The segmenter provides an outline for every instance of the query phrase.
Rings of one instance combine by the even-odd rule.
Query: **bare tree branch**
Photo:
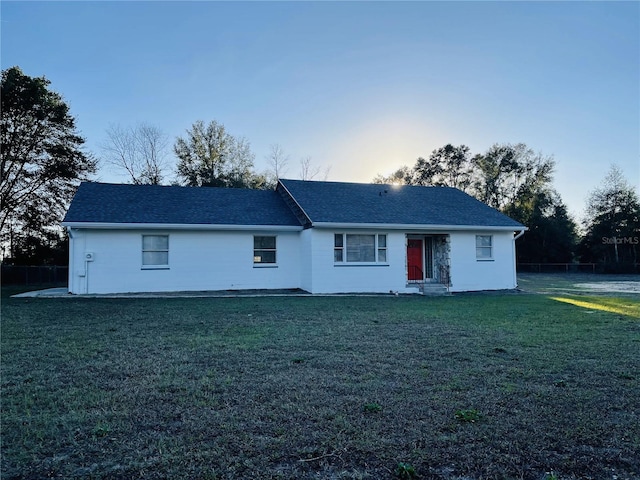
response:
[[[268,163],[271,167],[270,174],[274,177],[276,181],[284,175],[286,174],[287,168],[290,158],[286,153],[285,155],[284,149],[278,144],[271,144],[269,153],[266,157]]]
[[[164,178],[164,172],[167,168],[166,159],[168,152],[168,137],[157,127],[143,123],[133,127],[123,127],[119,125],[110,125],[106,132],[108,138],[101,146],[106,161],[112,165],[126,172],[133,184],[161,184]]]

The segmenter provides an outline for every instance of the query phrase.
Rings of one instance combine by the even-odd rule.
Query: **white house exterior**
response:
[[[311,293],[417,293],[433,288],[448,289],[453,292],[508,289],[515,289],[515,239],[525,231],[525,227],[458,190],[444,187],[419,187],[280,180],[275,191],[82,183],[63,222],[70,236],[69,292],[74,294],[269,289],[301,289]]]

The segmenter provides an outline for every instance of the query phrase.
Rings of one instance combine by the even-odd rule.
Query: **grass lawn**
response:
[[[3,299],[1,325],[2,479],[78,478],[327,479],[636,479],[640,478],[640,300],[629,297],[511,294],[442,297],[222,298],[194,299]]]

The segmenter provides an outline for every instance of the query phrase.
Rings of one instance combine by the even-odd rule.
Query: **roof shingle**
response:
[[[396,186],[388,185],[290,180],[279,180],[286,190],[284,197],[275,191],[217,188],[112,184],[87,182],[81,184],[65,216],[64,223],[142,224],[271,226],[307,226],[320,223],[397,225],[495,227],[520,229],[524,226],[463,192],[449,187]],[[311,222],[305,222],[303,216],[298,220],[292,209],[295,203],[287,204],[289,193]]]
[[[279,195],[274,191],[201,187],[190,187],[114,184],[83,182],[78,189],[63,221],[68,222],[164,224],[225,225],[246,225],[301,226],[296,218]]]
[[[521,224],[463,192],[454,188],[446,187],[403,186],[333,182],[322,182],[280,179],[282,184],[310,219],[312,224],[323,223],[358,224],[378,224],[464,226],[510,227],[518,230],[525,227]]]

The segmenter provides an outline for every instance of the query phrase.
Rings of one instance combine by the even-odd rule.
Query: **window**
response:
[[[343,262],[344,256],[344,238],[343,234],[335,234],[334,239],[334,262]]]
[[[492,235],[476,235],[476,256],[477,260],[492,260]]]
[[[346,262],[375,262],[375,235],[346,235],[346,245],[347,249]]]
[[[254,236],[254,264],[276,264],[276,236]]]
[[[378,240],[377,250],[378,254],[378,262],[381,262],[386,263],[387,254],[386,241],[386,235],[379,235],[377,236]]]
[[[169,249],[169,239],[168,235],[142,235],[142,267],[168,267]]]
[[[334,234],[334,263],[387,263],[387,241],[386,234]]]

